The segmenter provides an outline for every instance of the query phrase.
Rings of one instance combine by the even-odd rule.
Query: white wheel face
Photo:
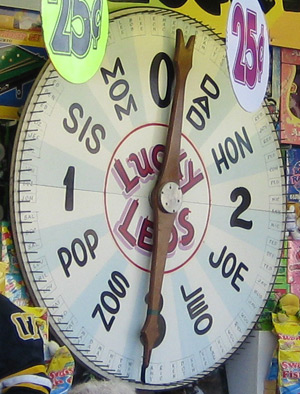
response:
[[[53,330],[78,358],[95,373],[108,377],[113,374],[134,382],[136,386],[153,389],[180,385],[191,379],[203,376],[226,360],[247,336],[264,304],[277,267],[284,230],[284,193],[278,143],[263,108],[254,113],[245,112],[237,103],[228,77],[225,49],[221,41],[200,24],[171,12],[142,11],[112,19],[110,26],[110,36],[106,54],[99,73],[87,83],[79,85],[71,84],[62,79],[49,64],[36,84],[21,121],[15,151],[12,195],[16,242],[27,282],[38,303],[48,308]],[[162,159],[171,104],[175,31],[181,27],[186,37],[196,33],[193,66],[187,79],[181,150],[181,180],[182,202],[173,230],[162,288],[163,304],[161,312],[166,325],[165,335],[161,344],[153,350],[146,374],[146,387],[140,383],[143,348],[139,338],[146,314],[145,297],[148,291],[152,241],[152,215],[149,199]]]

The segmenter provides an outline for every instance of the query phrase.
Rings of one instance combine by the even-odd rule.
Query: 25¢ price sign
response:
[[[234,92],[241,106],[247,111],[252,112],[259,108],[264,98],[267,86],[269,75],[269,42],[267,28],[263,12],[258,1],[259,0],[233,0],[229,12],[227,26],[226,45],[227,43],[227,55],[229,67],[229,72]]]
[[[99,68],[105,53],[106,45],[108,37],[108,30],[109,22],[107,0],[42,0],[41,14],[45,44],[50,58],[54,66],[63,78],[73,83],[83,83],[90,79],[96,72]]]

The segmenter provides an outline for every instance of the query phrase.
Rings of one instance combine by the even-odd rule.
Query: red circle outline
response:
[[[114,241],[116,245],[119,250],[128,261],[136,267],[146,272],[150,272],[150,269],[146,269],[137,264],[120,248],[118,243],[112,230],[109,219],[108,220],[107,196],[106,190],[108,181],[109,170],[111,167],[112,162],[115,155],[119,148],[124,142],[127,139],[134,133],[146,127],[151,126],[157,126],[168,127],[168,124],[158,123],[148,123],[137,127],[127,134],[119,143],[116,147],[111,156],[111,159],[108,166],[105,178],[104,187],[104,207],[107,225]],[[211,212],[211,194],[209,178],[205,167],[202,159],[198,151],[192,141],[182,133],[183,138],[187,140],[193,148],[198,156],[201,163],[202,163],[204,172],[206,177],[208,189],[209,201],[209,208],[207,216],[206,224],[201,238],[193,253],[181,264],[172,269],[164,271],[164,274],[172,273],[181,268],[189,262],[195,255],[199,249],[202,243],[207,230]]]

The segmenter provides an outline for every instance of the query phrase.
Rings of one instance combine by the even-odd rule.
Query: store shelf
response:
[[[0,0],[0,6],[11,7],[15,8],[19,8],[29,10],[40,11],[41,7],[41,0]]]

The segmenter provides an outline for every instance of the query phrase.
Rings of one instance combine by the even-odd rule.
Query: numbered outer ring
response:
[[[284,188],[279,146],[269,117],[263,107],[254,113],[245,112],[237,103],[229,80],[223,41],[198,22],[173,12],[143,9],[112,19],[107,51],[100,70],[91,81],[81,85],[73,85],[62,79],[50,64],[45,68],[36,82],[22,116],[14,150],[11,193],[14,239],[27,284],[36,303],[49,309],[51,327],[60,340],[67,345],[76,357],[95,374],[109,378],[114,375],[133,382],[138,388],[163,389],[182,385],[204,376],[227,360],[249,334],[269,294],[279,261],[284,231]],[[169,118],[172,90],[175,31],[181,27],[186,38],[196,33],[193,66],[187,79],[181,149],[181,188],[183,199],[172,233],[162,290],[161,323],[165,330],[161,344],[153,350],[149,366],[146,371],[146,385],[140,382],[143,349],[139,337],[146,315],[146,295],[148,290],[152,235],[152,215],[149,199],[161,163]]]

